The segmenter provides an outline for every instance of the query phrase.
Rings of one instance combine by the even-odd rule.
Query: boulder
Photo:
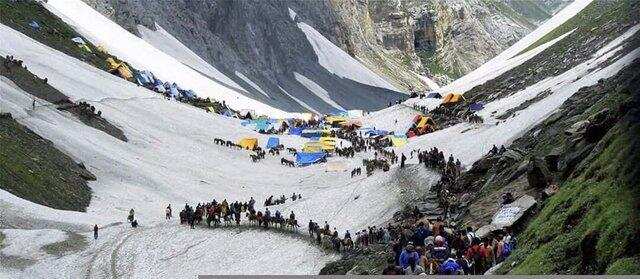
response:
[[[562,151],[562,147],[558,147],[553,149],[550,153],[545,156],[544,159],[546,166],[551,172],[557,172],[558,170],[558,165]]]
[[[547,187],[547,181],[545,173],[543,167],[536,159],[531,157],[527,166],[527,171],[526,175],[529,188],[543,189]]]
[[[509,204],[502,206],[498,212],[493,216],[491,224],[497,230],[512,226],[520,220],[525,214],[530,209],[537,203],[534,197],[528,195],[524,195],[513,202]]]
[[[565,134],[568,136],[578,136],[583,135],[585,131],[587,126],[589,125],[589,121],[587,120],[582,120],[584,121],[579,121],[575,123],[567,129],[565,130]]]

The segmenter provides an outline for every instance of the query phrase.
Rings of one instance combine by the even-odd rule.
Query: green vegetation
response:
[[[35,1],[0,1],[0,23],[18,31],[39,42],[59,51],[83,61],[103,70],[108,69],[105,60],[109,55],[98,51],[96,47],[86,40],[85,41],[92,52],[88,52],[82,49],[74,42],[70,39],[77,37],[82,37],[69,26],[56,16]],[[28,25],[32,20],[39,24],[40,28],[36,29]]]
[[[639,112],[633,100],[635,93],[631,92],[633,84],[638,81],[639,75],[636,64],[629,66],[630,74],[622,74],[616,79],[611,80],[609,89],[598,89],[596,96],[604,96],[601,101],[594,104],[584,112],[580,119],[572,118],[575,122],[604,108],[608,108],[612,111],[619,111],[627,105],[627,114],[619,120],[595,146],[574,172],[575,176],[563,183],[558,193],[543,203],[541,212],[518,237],[518,248],[498,273],[527,274],[637,274],[640,267],[638,260],[640,253],[640,190],[640,167],[637,163],[640,159],[640,124],[637,120]],[[537,145],[546,145],[544,141]],[[558,139],[565,142],[569,139]]]
[[[81,176],[87,171],[78,166],[70,157],[56,149],[51,142],[40,137],[11,118],[3,117],[0,120],[0,170],[0,188],[12,194],[30,201],[57,209],[68,210],[85,211],[91,199],[91,191],[86,182]]]
[[[611,275],[636,275],[640,274],[640,257],[635,257],[631,258],[624,258],[620,259],[615,262],[607,269],[606,274]]]
[[[602,34],[598,27],[602,26],[614,20],[620,24],[628,23],[636,19],[639,2],[634,0],[620,0],[616,1],[593,1],[579,13],[538,40],[516,55],[517,56],[546,43],[576,28],[576,32],[589,36],[602,35],[606,36],[608,35],[612,36],[616,34]]]
[[[435,50],[431,50],[429,51],[417,51],[416,53],[421,61],[424,67],[428,69],[431,74],[436,75],[442,75],[447,76],[453,79],[460,77],[464,74],[459,71],[452,71],[444,68],[441,63],[438,59]]]

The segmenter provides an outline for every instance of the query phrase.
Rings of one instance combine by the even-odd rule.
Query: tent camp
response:
[[[418,136],[435,131],[436,127],[436,123],[434,122],[432,118],[422,115],[417,115],[414,119],[412,125],[407,132],[406,135],[409,138],[416,136]]]
[[[267,142],[266,147],[268,149],[276,148],[280,143],[279,140],[279,138],[275,137],[270,137]]]
[[[105,60],[107,64],[108,72],[112,73],[113,74],[117,74],[124,79],[128,80],[132,80],[133,79],[133,75],[131,71],[127,65],[125,63],[121,62],[119,63],[115,61],[112,57],[110,57]]]
[[[407,138],[403,136],[388,136],[389,139],[394,147],[401,147],[407,144]]]
[[[328,172],[343,172],[347,170],[348,169],[347,164],[343,161],[331,161],[326,164],[326,168],[325,171]]]
[[[439,99],[443,97],[442,96],[440,93],[436,92],[431,92],[426,95],[426,98],[435,98]]]
[[[336,138],[328,137],[322,137],[318,139],[321,144],[323,150],[326,152],[333,152],[335,149],[336,142]]]
[[[390,133],[387,132],[389,131],[381,130],[369,130],[365,132],[366,135],[370,137],[381,136],[385,136]]]
[[[455,93],[450,93],[446,95],[445,95],[442,102],[443,105],[451,105],[456,104],[460,102],[465,101],[465,99],[461,94]]]
[[[304,129],[299,127],[291,127],[289,130],[289,134],[292,135],[300,135],[298,136],[302,135],[302,133]]]
[[[323,145],[321,142],[317,141],[311,141],[304,144],[302,150],[304,152],[311,153],[315,153],[322,152],[323,150]]]
[[[333,126],[340,125],[344,124],[348,120],[346,117],[340,116],[329,116],[325,118],[325,122],[328,124]]]
[[[322,152],[316,152],[312,153],[306,152],[298,152],[296,155],[296,162],[298,166],[304,166],[320,162],[322,162],[326,161],[326,153]]]
[[[256,147],[258,146],[258,139],[256,138],[242,138],[238,143],[241,147],[245,149],[252,150]]]
[[[473,103],[469,105],[469,110],[472,111],[479,111],[483,109],[484,109],[484,105],[481,103]]]

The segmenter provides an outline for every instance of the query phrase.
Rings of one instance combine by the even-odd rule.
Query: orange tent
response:
[[[465,99],[461,94],[455,93],[450,93],[444,96],[442,104],[446,105],[450,105],[458,103],[462,101],[465,101]]]

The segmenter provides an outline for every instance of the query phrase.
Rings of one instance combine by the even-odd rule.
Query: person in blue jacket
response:
[[[439,272],[440,275],[458,275],[462,269],[455,259],[451,258],[449,258],[441,264]]]
[[[409,260],[410,258],[414,258],[416,263],[417,262],[418,262],[420,258],[419,254],[416,252],[414,246],[412,242],[409,242],[407,246],[403,250],[400,255],[399,259],[399,263],[400,265],[403,269],[409,266]]]

